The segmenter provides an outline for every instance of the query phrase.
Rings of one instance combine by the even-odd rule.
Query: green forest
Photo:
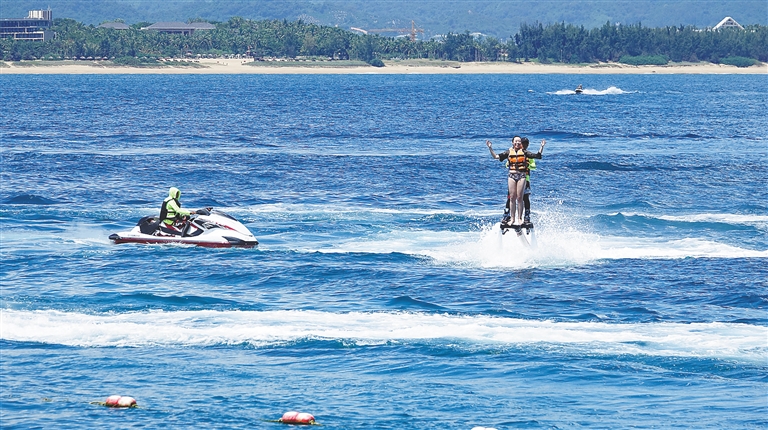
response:
[[[188,36],[141,30],[147,23],[136,23],[127,30],[100,28],[67,19],[55,19],[53,29],[58,37],[48,42],[35,42],[6,39],[0,40],[0,52],[4,61],[43,59],[108,59],[116,61],[152,61],[160,57],[241,56],[293,58],[300,56],[364,61],[372,64],[391,59],[431,59],[467,62],[480,61],[524,61],[535,60],[545,63],[566,63],[623,62],[631,64],[664,64],[668,61],[679,62],[693,62],[704,61],[748,66],[758,61],[768,62],[768,26],[750,25],[743,29],[701,30],[691,26],[652,28],[637,25],[619,25],[608,23],[593,29],[567,24],[521,24],[519,32],[505,42],[493,37],[476,37],[467,32],[447,35],[426,41],[361,34],[334,27],[287,20],[252,20],[236,17],[224,22],[215,23],[215,30],[198,31]]]
[[[83,23],[97,25],[103,22],[121,19],[129,25],[140,22],[183,21],[198,19],[225,22],[235,15],[251,20],[303,20],[303,22],[349,29],[355,27],[366,29],[410,28],[412,19],[423,31],[424,38],[450,33],[478,32],[506,40],[519,31],[521,23],[568,23],[592,29],[607,23],[638,24],[653,27],[689,25],[701,28],[713,27],[725,17],[730,16],[744,26],[753,24],[768,25],[768,3],[764,0],[723,0],[713,1],[691,0],[454,0],[393,0],[381,1],[359,0],[287,0],[275,1],[253,0],[74,0],[13,0],[1,2],[0,17],[15,18],[27,16],[27,11],[50,7],[55,18],[70,18]]]

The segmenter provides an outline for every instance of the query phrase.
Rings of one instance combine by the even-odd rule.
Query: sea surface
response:
[[[280,429],[275,421],[287,411],[309,412],[328,429],[621,429],[766,429],[768,422],[768,83],[765,76],[727,75],[140,75],[0,75],[0,363],[0,428],[141,428]],[[255,249],[211,249],[180,245],[111,244],[109,234],[129,230],[143,216],[157,214],[170,186],[181,188],[184,208],[216,207],[242,221],[261,242]],[[506,171],[484,146],[487,139],[501,152],[516,134],[529,137],[534,152],[546,138],[544,154],[531,178],[535,249],[498,229],[506,192]],[[97,404],[114,394],[136,397],[138,409],[112,409]],[[580,83],[587,91],[579,96],[571,91]]]

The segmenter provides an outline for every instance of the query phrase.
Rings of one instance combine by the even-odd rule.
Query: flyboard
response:
[[[500,222],[500,228],[503,235],[512,230],[513,230],[520,241],[525,247],[536,248],[537,244],[533,225],[530,221],[522,224],[512,224],[508,222]]]

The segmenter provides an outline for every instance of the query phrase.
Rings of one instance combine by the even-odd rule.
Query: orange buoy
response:
[[[137,406],[137,402],[133,397],[127,396],[112,395],[108,397],[104,403],[105,406],[112,407],[124,408],[133,407]]]
[[[291,411],[284,413],[282,417],[279,422],[286,424],[290,424],[311,425],[316,423],[314,416],[308,413],[302,413],[294,411]]]

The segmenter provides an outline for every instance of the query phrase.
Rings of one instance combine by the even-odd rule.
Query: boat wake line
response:
[[[589,264],[604,260],[629,259],[734,258],[768,258],[768,250],[752,250],[703,238],[691,238],[673,239],[600,235],[576,228],[536,227],[535,246],[528,246],[534,238],[527,238],[523,229],[522,237],[529,243],[522,243],[520,235],[513,231],[503,234],[498,223],[491,225],[486,225],[479,231],[464,232],[420,230],[399,230],[382,232],[362,238],[356,237],[339,238],[332,243],[305,242],[300,244],[286,242],[278,246],[265,245],[263,251],[276,250],[286,246],[292,251],[312,253],[316,252],[341,254],[354,253],[387,254],[397,253],[421,257],[429,257],[436,264],[462,265],[472,267],[494,268],[563,267]]]
[[[610,95],[633,94],[639,91],[625,91],[621,89],[614,86],[612,86],[604,90],[599,90],[590,88],[586,88],[579,92],[575,90],[569,89],[564,89],[552,92],[547,92],[547,94],[554,95],[599,95]]]
[[[503,234],[498,224],[488,220],[496,218],[496,211],[459,211],[424,209],[375,209],[355,207],[334,207],[324,210],[319,208],[287,205],[263,207],[259,206],[232,208],[237,217],[244,220],[247,227],[258,234],[261,252],[397,254],[428,258],[433,264],[491,268],[566,267],[590,264],[604,260],[628,259],[737,258],[768,258],[768,250],[760,238],[768,228],[768,219],[763,215],[713,214],[653,215],[616,212],[579,217],[556,210],[534,212],[536,246],[527,247],[512,229]],[[115,230],[85,219],[71,224],[57,224],[53,227],[30,229],[28,224],[8,225],[4,232],[4,244],[7,250],[45,247],[52,252],[67,253],[96,248],[117,252],[106,237]],[[534,235],[523,235],[532,246]]]
[[[346,313],[288,310],[266,311],[217,311],[207,310],[163,312],[159,311],[98,314],[44,310],[35,311],[6,309],[1,311],[3,324],[2,339],[6,341],[33,342],[83,347],[205,347],[223,345],[249,345],[255,347],[291,346],[298,343],[316,341],[341,341],[346,344],[361,347],[397,343],[442,345],[478,350],[518,347],[559,346],[568,352],[714,358],[764,363],[768,356],[765,339],[768,334],[768,327],[736,323],[634,323],[612,324],[600,322],[560,322],[477,315],[452,315],[415,312],[352,312]]]

